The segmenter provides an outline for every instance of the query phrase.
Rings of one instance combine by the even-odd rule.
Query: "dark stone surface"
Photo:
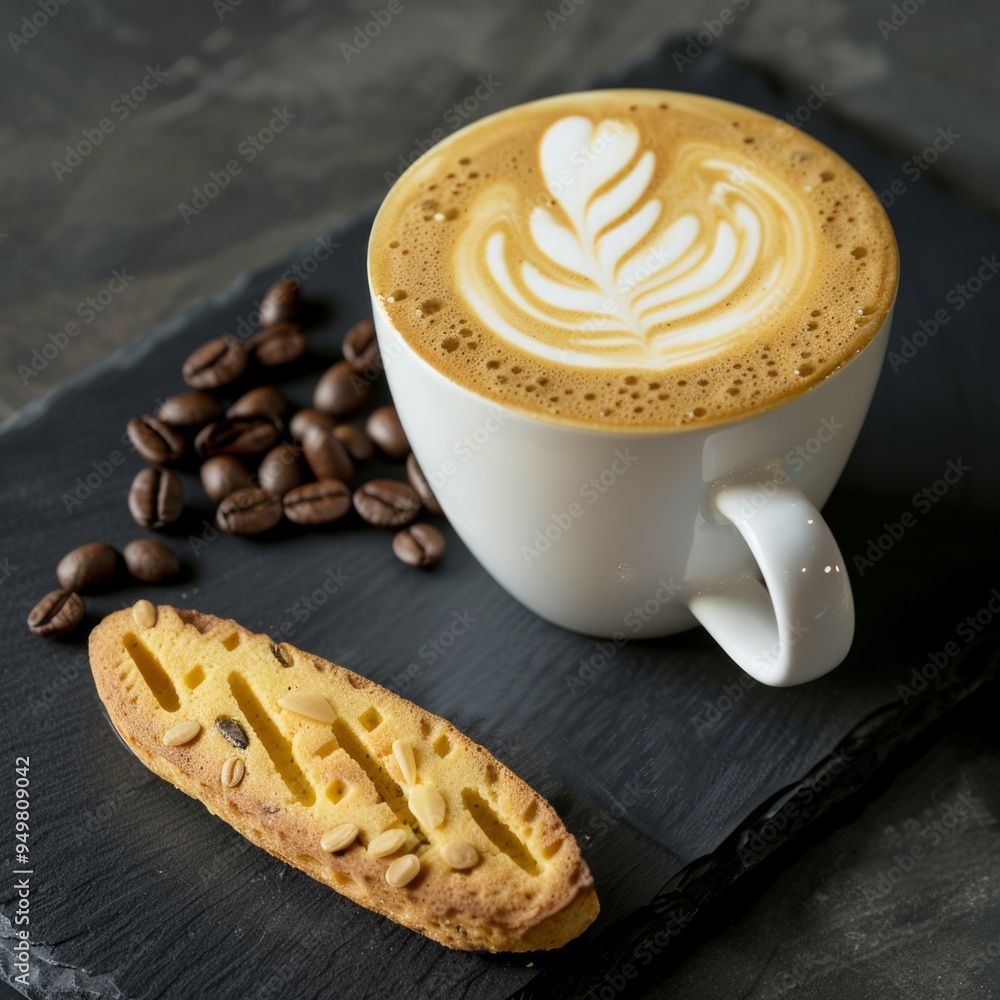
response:
[[[998,775],[1000,760],[994,695],[971,700],[898,755],[904,770],[891,778],[892,767],[743,880],[734,891],[721,895],[671,946],[670,958],[636,983],[633,995],[648,1000],[666,997],[710,997],[714,1000],[759,1000],[792,996],[958,1000],[997,997],[1000,980],[1000,898],[995,883],[1000,864]]]

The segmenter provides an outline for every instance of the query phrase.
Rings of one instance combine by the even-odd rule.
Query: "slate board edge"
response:
[[[661,888],[650,903],[614,924],[591,941],[543,968],[528,987],[510,995],[509,1000],[574,1000],[595,996],[616,974],[621,982],[630,981],[620,971],[630,963],[638,970],[663,963],[670,954],[668,942],[693,921],[699,910],[833,807],[859,792],[876,772],[896,765],[897,751],[932,727],[965,699],[996,678],[1000,670],[1000,630],[990,629],[961,654],[951,670],[939,672],[928,689],[904,705],[902,699],[878,708],[860,721],[828,755],[815,765],[800,780],[785,787],[750,814],[714,852],[690,862]],[[826,794],[817,795],[815,789],[826,784]],[[756,850],[754,840],[766,846]],[[649,960],[636,958],[645,952]],[[828,783],[820,779],[830,774]]]

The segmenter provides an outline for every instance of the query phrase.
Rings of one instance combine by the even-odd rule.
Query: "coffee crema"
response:
[[[420,158],[390,191],[373,227],[368,264],[376,300],[408,344],[437,370],[470,390],[519,411],[568,424],[626,430],[658,429],[728,421],[773,407],[822,380],[857,355],[882,326],[895,298],[899,262],[893,233],[882,206],[861,176],[831,150],[784,122],[729,102],[666,91],[617,90],[566,95],[516,107],[465,127]]]

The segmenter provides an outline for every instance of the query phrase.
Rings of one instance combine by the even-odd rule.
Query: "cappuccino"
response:
[[[421,357],[450,380],[524,414],[571,425],[619,430],[659,430],[732,421],[773,407],[819,382],[854,358],[881,328],[893,304],[898,276],[897,247],[884,209],[866,182],[838,155],[785,122],[726,101],[665,91],[613,90],[560,96],[509,109],[462,129],[425,154],[395,183],[375,221],[369,251],[371,288],[392,325]]]

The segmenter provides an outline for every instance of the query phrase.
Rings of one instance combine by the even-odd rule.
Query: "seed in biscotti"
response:
[[[230,757],[224,762],[221,773],[221,780],[223,785],[227,787],[236,787],[242,780],[245,773],[245,765],[243,760],[237,757]]]
[[[219,717],[215,723],[216,727],[219,732],[230,744],[239,749],[246,749],[248,746],[248,738],[244,730],[235,720],[225,717]]]
[[[399,766],[404,782],[411,785],[415,784],[417,780],[417,774],[413,749],[409,743],[398,738],[392,743],[392,748],[396,761]]]
[[[156,625],[158,614],[156,606],[146,599],[140,599],[133,607],[132,612],[135,623],[142,628],[150,628]]]
[[[187,743],[194,739],[200,732],[202,727],[200,723],[196,721],[185,721],[176,724],[169,729],[163,734],[162,741],[164,745],[174,747],[182,745]]]
[[[479,861],[479,853],[473,846],[462,840],[452,840],[441,847],[439,853],[443,861],[452,869],[462,870],[474,867]]]
[[[441,825],[444,821],[446,813],[446,804],[442,795],[434,786],[426,785],[418,785],[411,791],[408,804],[411,811],[422,828],[433,829]]]
[[[337,714],[326,699],[322,695],[308,692],[298,692],[284,696],[278,700],[278,705],[284,709],[318,722],[332,723],[336,720]]]
[[[420,862],[418,857],[412,854],[408,854],[393,861],[388,868],[385,876],[387,883],[396,888],[404,887],[412,881],[418,874],[420,870]]]
[[[321,848],[325,851],[333,853],[341,851],[350,846],[357,838],[359,831],[357,826],[352,823],[345,823],[332,828],[323,835],[320,842]]]
[[[391,829],[383,832],[370,841],[367,849],[370,856],[381,858],[397,852],[406,844],[406,831],[399,829]]]
[[[280,644],[271,643],[270,647],[271,653],[280,664],[281,666],[286,668],[292,666],[291,662],[282,648]]]

